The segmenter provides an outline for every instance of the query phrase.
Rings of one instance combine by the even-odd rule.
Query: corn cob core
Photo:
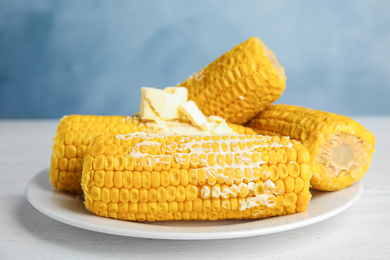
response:
[[[218,58],[199,72],[194,74],[178,86],[182,86],[188,88],[189,99],[193,100],[206,116],[216,115],[221,117],[232,123],[243,124],[261,112],[273,102],[280,97],[284,90],[286,78],[284,74],[284,69],[279,64],[272,51],[267,48],[261,40],[256,37],[251,37],[250,39],[238,45],[223,55]]]
[[[284,138],[253,135],[189,136],[166,136],[143,133],[133,133],[125,135],[101,135],[95,138],[86,153],[81,183],[85,197],[85,205],[93,213],[100,216],[133,221],[183,220],[255,219],[301,212],[306,209],[311,197],[309,187],[311,173],[309,152],[299,142]]]
[[[346,187],[363,178],[371,162],[375,144],[375,138],[373,134],[356,121],[347,117],[335,114],[297,106],[287,105],[273,105],[248,123],[248,126],[252,127],[260,134],[289,136],[293,139],[301,141],[309,150],[311,154],[314,172],[311,181],[312,188],[328,191],[339,190]]]
[[[82,170],[85,152],[93,137],[99,134],[111,133],[114,134],[124,134],[143,131],[151,133],[154,132],[162,132],[171,130],[184,131],[188,131],[198,133],[196,127],[192,127],[187,123],[176,121],[168,122],[162,127],[154,123],[140,119],[136,116],[98,116],[78,115],[64,116],[58,125],[52,148],[53,152],[51,158],[50,172],[49,172],[51,184],[60,190],[76,194],[82,194],[80,183]],[[234,131],[242,134],[247,133],[254,133],[253,129],[238,125],[228,124]]]

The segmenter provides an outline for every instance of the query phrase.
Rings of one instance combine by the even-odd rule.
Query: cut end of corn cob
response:
[[[284,137],[274,137],[254,135],[188,136],[173,136],[142,133],[133,133],[125,135],[100,135],[93,140],[86,153],[81,183],[85,197],[85,205],[93,213],[100,216],[124,220],[143,221],[188,220],[256,219],[305,211],[311,198],[309,187],[311,173],[309,152],[301,143]]]
[[[251,37],[250,39],[238,45],[214,61],[202,70],[188,78],[186,81],[178,85],[188,89],[189,98],[195,102],[205,115],[216,115],[222,117],[231,123],[244,124],[262,111],[281,96],[285,88],[285,83],[286,79],[283,67],[279,65],[278,61],[272,51],[268,49],[262,41],[256,37]]]
[[[72,115],[63,117],[58,125],[56,134],[52,148],[53,152],[51,157],[50,178],[52,185],[60,190],[76,194],[81,194],[82,192],[80,184],[85,152],[93,137],[99,134],[125,134],[135,132],[163,133],[178,134],[184,132],[194,134],[199,134],[200,130],[197,128],[185,123],[177,121],[169,121],[161,125],[150,121],[141,120],[136,116],[98,116]],[[241,134],[254,133],[253,129],[233,124],[229,124],[233,131]]]
[[[312,156],[314,173],[311,182],[312,187],[316,189],[328,191],[339,190],[350,185],[364,177],[371,163],[373,153],[375,149],[375,138],[373,134],[356,121],[347,117],[317,110],[289,105],[273,105],[248,123],[248,126],[253,127],[259,134],[276,135],[284,135],[300,141],[308,148]]]

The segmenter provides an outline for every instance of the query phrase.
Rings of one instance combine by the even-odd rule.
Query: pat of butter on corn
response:
[[[162,90],[160,89],[143,87],[141,90],[141,95],[140,116],[142,119],[159,121],[160,120],[171,120],[180,118],[179,110],[179,106],[184,103],[188,100],[188,90],[183,87],[178,88],[176,87],[168,87]]]
[[[179,109],[184,115],[185,117],[191,121],[194,125],[202,127],[203,124],[207,123],[207,119],[192,100],[190,100],[181,105]],[[206,130],[204,129],[203,129],[201,130]]]
[[[206,118],[196,105],[194,101],[190,100],[181,105],[180,108],[181,111],[187,119],[188,119],[195,125],[201,128],[203,131],[212,133],[213,134],[232,134],[233,130],[229,127],[223,118],[216,116],[210,116]]]
[[[141,119],[152,120],[160,124],[167,120],[172,120],[185,118],[191,122],[194,126],[199,127],[202,131],[213,134],[230,134],[234,133],[223,118],[216,116],[205,117],[194,101],[190,100],[188,102],[188,90],[184,87],[167,87],[163,90],[154,88],[143,87],[141,90],[141,102],[139,115]]]

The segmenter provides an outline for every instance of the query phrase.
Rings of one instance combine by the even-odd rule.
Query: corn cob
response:
[[[289,105],[273,105],[248,123],[248,126],[253,127],[259,134],[289,136],[293,139],[301,141],[309,150],[311,155],[313,167],[313,176],[311,180],[311,184],[313,188],[320,190],[328,191],[339,190],[346,187],[363,178],[367,170],[371,163],[373,153],[375,149],[375,138],[373,134],[356,121],[347,117],[317,110]]]
[[[255,219],[290,214],[305,211],[310,200],[309,184],[311,175],[309,151],[297,141],[284,137],[274,137],[254,135],[174,136],[133,133],[126,135],[99,135],[93,140],[86,153],[81,182],[85,197],[85,205],[93,213],[100,216],[133,221],[192,220]]]
[[[182,83],[177,85],[188,88],[189,99],[193,100],[206,116],[215,115],[222,117],[228,122],[239,124],[244,124],[262,111],[274,101],[280,97],[284,90],[286,78],[284,74],[284,69],[279,64],[272,51],[267,48],[261,40],[256,37],[251,37],[250,39],[238,45],[223,55],[218,58],[199,72],[195,73]]]
[[[141,120],[137,117],[123,116],[98,116],[73,115],[63,117],[58,126],[55,138],[54,139],[53,152],[51,157],[50,178],[52,185],[60,190],[76,194],[82,194],[80,183],[84,157],[87,145],[90,144],[91,139],[98,134],[110,133],[115,134],[125,134],[139,131],[148,132],[156,132],[155,128],[148,126],[145,120]],[[236,133],[255,133],[252,129],[243,126],[228,124]]]

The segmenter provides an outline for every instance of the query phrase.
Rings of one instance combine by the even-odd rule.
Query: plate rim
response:
[[[159,225],[166,223],[175,223],[176,221],[165,222],[133,222],[120,220],[130,227],[134,226],[137,227],[158,223],[158,225],[154,225],[155,231],[143,231],[136,228],[132,230],[117,228],[110,226],[95,224],[82,221],[57,214],[45,208],[36,199],[33,194],[37,191],[37,180],[48,182],[52,188],[51,193],[61,193],[52,186],[49,180],[48,169],[44,169],[33,176],[30,180],[25,190],[25,196],[31,205],[40,212],[49,217],[65,224],[86,230],[120,236],[156,239],[179,240],[203,240],[226,239],[257,236],[272,234],[299,228],[317,223],[330,218],[344,211],[353,205],[361,196],[363,192],[363,183],[361,180],[346,188],[339,191],[327,192],[313,191],[316,193],[330,194],[336,192],[341,192],[348,189],[354,189],[356,190],[350,200],[343,204],[338,206],[331,210],[319,215],[305,218],[305,215],[310,215],[310,202],[308,208],[305,212],[265,219],[253,220],[246,220],[242,223],[235,223],[234,227],[250,225],[254,223],[260,223],[269,220],[276,220],[283,218],[284,220],[296,218],[299,216],[297,221],[290,222],[285,224],[267,227],[241,230],[240,229],[232,230],[220,230],[217,232],[173,232],[169,230],[172,226]],[[97,216],[85,210],[89,218],[101,220],[102,217]],[[118,223],[117,219],[103,218],[106,222]],[[193,223],[206,223],[203,221],[185,221]],[[69,196],[74,196],[71,194],[63,193],[60,195]],[[238,220],[225,220],[235,222]],[[73,199],[77,199],[75,194]],[[225,224],[220,227],[226,227]],[[211,223],[211,220],[206,222]],[[206,225],[205,228],[210,226]]]

